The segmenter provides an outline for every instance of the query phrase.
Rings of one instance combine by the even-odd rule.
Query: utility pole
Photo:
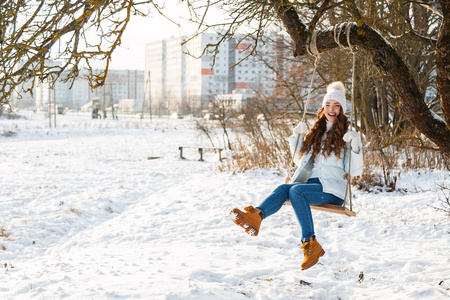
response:
[[[103,119],[106,119],[107,118],[106,107],[106,99],[105,84],[107,83],[105,83],[102,88],[103,90],[103,99],[102,103],[103,109]]]
[[[113,120],[116,119],[114,107],[113,94],[113,88],[112,83],[113,85],[112,81],[110,84],[110,90],[111,102],[112,112],[112,116]]]
[[[146,97],[148,93],[149,95],[149,102],[148,106],[150,116],[150,120],[152,120],[151,94],[151,85],[150,71],[149,71],[145,85],[144,92],[144,97],[141,110],[141,121],[143,118],[145,103]]]
[[[56,87],[54,83],[53,86],[53,97],[54,113],[54,126],[56,130],[56,117],[57,113],[56,96]]]
[[[51,92],[49,88],[48,91],[48,100],[47,105],[49,117],[49,127],[51,130],[51,115],[52,117],[51,112]]]
[[[150,121],[152,121],[152,101],[151,84],[151,74],[149,70],[148,74],[148,78],[149,92],[149,109]]]

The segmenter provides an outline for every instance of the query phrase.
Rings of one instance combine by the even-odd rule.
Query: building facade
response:
[[[166,78],[170,78],[170,80],[166,80],[166,96],[167,108],[169,112],[186,111],[185,80],[186,79],[185,70],[186,62],[185,64],[186,55],[184,55],[185,48],[182,37],[176,37],[166,40],[166,61],[165,65],[166,69]]]
[[[147,44],[146,43],[145,54],[145,104],[146,110],[155,114],[161,114],[167,111],[167,87],[165,83],[166,81],[166,40],[162,40]]]
[[[54,105],[56,99],[56,106],[75,110],[79,110],[88,103],[95,97],[99,97],[106,107],[113,105],[112,103],[118,104],[120,100],[127,99],[127,111],[130,111],[130,99],[133,99],[133,111],[141,111],[144,103],[144,71],[134,70],[109,70],[105,85],[94,90],[89,87],[89,83],[87,79],[88,70],[81,70],[79,77],[74,80],[72,87],[70,82],[63,82],[62,80],[68,73],[63,72],[61,78],[55,82],[53,86],[46,82],[38,82],[33,89],[33,95],[28,94],[22,95],[14,95],[13,102],[14,107],[21,109],[33,107],[38,111],[47,111],[49,104]],[[59,62],[49,61],[48,64],[57,64]],[[98,74],[101,70],[94,70]],[[26,84],[31,87],[31,82]]]
[[[127,103],[126,108],[122,109],[119,105],[118,110],[124,112],[130,112],[132,106],[137,113],[142,110],[144,98],[144,71],[132,70],[109,70],[105,84],[101,87],[97,88],[90,93],[88,102],[94,97],[98,97],[104,103],[106,107],[110,107],[114,104],[117,105],[122,100],[128,100]],[[130,99],[134,100],[132,105],[130,103]],[[87,81],[85,81],[86,85]]]
[[[202,111],[207,110],[210,102],[215,100],[217,95],[240,94],[244,100],[255,96],[255,90],[270,94],[273,89],[276,76],[273,66],[277,66],[276,60],[279,53],[276,43],[266,43],[253,49],[255,44],[253,40],[242,35],[237,35],[231,39],[219,42],[221,38],[217,33],[205,33],[195,37],[183,44],[185,37],[179,37],[150,43],[146,45],[146,78],[150,78],[153,111],[159,111],[165,114],[177,112],[198,114]],[[276,34],[271,37],[276,41]]]

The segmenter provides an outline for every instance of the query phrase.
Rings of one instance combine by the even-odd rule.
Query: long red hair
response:
[[[343,139],[344,134],[348,131],[349,123],[348,118],[345,116],[341,107],[336,119],[331,128],[328,132],[322,148],[322,137],[326,130],[326,117],[324,112],[324,108],[320,108],[317,112],[317,119],[309,132],[305,137],[302,147],[300,150],[300,156],[310,151],[311,147],[313,147],[312,159],[314,159],[321,151],[325,157],[329,157],[334,150],[336,157],[340,157],[342,151],[345,147],[345,142]]]

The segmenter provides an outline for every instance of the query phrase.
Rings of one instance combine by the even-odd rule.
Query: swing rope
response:
[[[311,55],[315,57],[314,68],[308,93],[301,122],[305,122],[307,109],[310,99],[313,84],[318,64],[320,58],[320,54],[317,47],[317,37],[318,31],[314,30],[311,38],[311,42],[306,45],[307,52]],[[294,161],[295,154],[300,140],[300,133],[297,137],[296,144],[290,161],[287,175],[285,179],[285,183],[289,183],[291,180],[291,176],[290,176],[292,168]]]
[[[333,30],[335,42],[342,48],[350,50],[353,56],[352,71],[351,97],[351,102],[350,123],[350,130],[352,130],[353,117],[354,109],[354,88],[356,64],[356,56],[358,49],[357,47],[352,45],[350,39],[351,23],[346,22],[339,25],[339,31],[337,31],[338,25],[335,25]],[[349,159],[349,166],[348,173],[345,174],[344,177],[347,181],[346,190],[343,206],[345,207],[347,199],[347,194],[349,197],[349,203],[350,211],[352,211],[352,204],[351,181],[352,177],[350,173],[351,169],[351,154],[352,152],[350,144]],[[348,48],[340,43],[340,35],[344,26],[346,26],[347,31],[346,34]]]
[[[313,74],[311,80],[306,103],[305,104],[302,120],[302,122],[305,122],[305,119],[308,105],[309,105],[310,98],[313,84],[317,68],[320,58],[320,54],[317,47],[317,37],[318,31],[314,30],[313,34],[311,38],[311,42],[309,44],[308,43],[306,48],[309,54],[315,57],[314,68]]]

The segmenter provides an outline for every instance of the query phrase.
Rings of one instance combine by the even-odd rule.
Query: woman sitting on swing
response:
[[[294,135],[289,138],[291,150],[294,155],[294,161],[298,167],[290,183],[280,185],[257,207],[250,206],[246,207],[244,212],[236,208],[231,211],[230,215],[234,223],[244,228],[247,233],[253,236],[258,236],[261,221],[278,211],[286,201],[290,201],[302,230],[302,248],[304,252],[304,258],[301,266],[302,270],[308,269],[317,263],[319,259],[325,252],[315,238],[313,220],[310,205],[332,204],[342,206],[344,202],[347,184],[344,174],[349,173],[353,176],[361,175],[363,167],[362,145],[359,134],[354,131],[348,131],[349,123],[348,119],[344,114],[346,109],[345,86],[340,82],[334,82],[327,86],[327,92],[323,100],[322,107],[317,112],[317,119],[309,132],[305,123],[301,122],[293,129]],[[349,157],[351,157],[350,172],[349,171]],[[350,156],[350,146],[352,152]]]

